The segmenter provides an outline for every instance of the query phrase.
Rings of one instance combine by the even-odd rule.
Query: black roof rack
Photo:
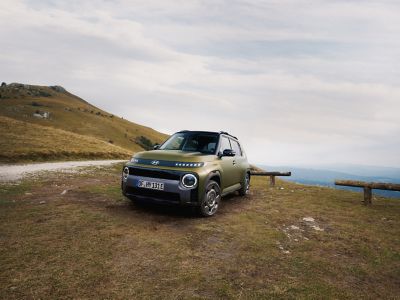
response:
[[[176,133],[194,132],[198,132],[211,133],[215,133],[224,134],[236,139],[237,141],[237,137],[232,135],[225,131],[216,132],[200,131],[194,131],[186,130],[182,130]]]
[[[218,132],[221,134],[224,134],[234,138],[237,139],[237,137],[232,135],[227,132],[223,131]]]

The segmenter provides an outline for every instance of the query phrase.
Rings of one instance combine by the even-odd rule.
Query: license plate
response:
[[[138,181],[138,186],[139,188],[143,188],[157,190],[164,190],[164,183],[154,182],[147,181],[141,180]]]

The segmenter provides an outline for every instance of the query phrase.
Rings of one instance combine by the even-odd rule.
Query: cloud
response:
[[[391,1],[304,1],[92,1],[5,1],[0,2],[0,37],[3,43],[0,59],[2,80],[42,84],[59,84],[96,105],[133,121],[170,133],[183,129],[228,130],[243,140],[251,161],[269,164],[330,163],[334,162],[400,166],[399,147],[400,122],[398,116],[400,109],[399,69],[400,35],[399,5]]]

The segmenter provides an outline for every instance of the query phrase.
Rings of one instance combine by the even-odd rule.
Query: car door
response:
[[[220,158],[221,172],[221,186],[222,190],[224,190],[237,183],[236,168],[235,163],[236,165],[235,158],[233,157],[223,156]],[[221,135],[220,140],[219,153],[223,153],[224,150],[228,149],[232,149],[229,138],[223,135]]]
[[[230,142],[233,152],[234,150],[236,154],[233,158],[234,172],[233,178],[234,176],[234,183],[242,183],[245,173],[247,170],[246,158],[243,156],[243,152],[241,148],[239,143],[235,140],[230,138]]]

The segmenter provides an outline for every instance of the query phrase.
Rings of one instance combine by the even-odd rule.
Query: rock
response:
[[[290,251],[288,250],[284,250],[283,253],[286,254],[290,254]]]
[[[67,91],[61,86],[54,85],[56,86],[50,86],[51,89],[57,92],[64,93]]]
[[[315,222],[315,219],[311,217],[305,217],[304,216],[303,221],[308,222]]]
[[[291,224],[290,229],[295,230],[299,230],[300,228],[298,226],[292,225]]]
[[[324,231],[324,229],[319,227],[319,226],[314,225],[310,227],[317,231]]]
[[[282,187],[280,187],[280,190],[284,190],[284,188]]]
[[[45,204],[47,202],[45,201],[40,201],[39,204]]]
[[[61,195],[65,195],[67,192],[67,190],[63,190],[61,193]]]

